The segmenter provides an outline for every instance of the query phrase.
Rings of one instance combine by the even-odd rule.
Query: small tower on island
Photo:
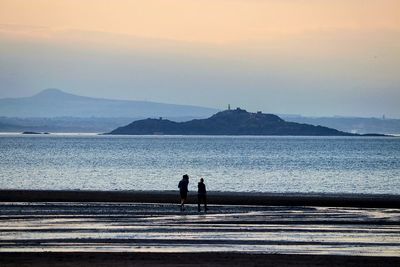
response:
[[[228,110],[231,110],[230,104],[228,104]]]

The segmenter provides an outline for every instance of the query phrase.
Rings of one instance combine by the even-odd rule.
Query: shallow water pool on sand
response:
[[[187,212],[179,213],[177,205],[169,204],[90,203],[13,203],[0,203],[0,252],[54,251],[107,252],[224,252],[308,254],[383,256],[400,256],[400,209],[342,208],[300,207],[220,206],[212,205],[209,214],[197,214],[195,206],[189,206]]]

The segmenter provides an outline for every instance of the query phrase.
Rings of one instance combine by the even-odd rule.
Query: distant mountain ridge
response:
[[[215,113],[217,109],[196,106],[168,104],[154,102],[127,100],[117,100],[87,97],[72,94],[64,92],[58,89],[46,89],[35,95],[30,97],[16,98],[8,98],[0,99],[0,116],[9,117],[78,117],[82,118],[95,117],[109,118],[116,117],[129,117],[136,118],[157,117],[161,116],[166,117],[178,117],[182,116],[193,117],[207,117]]]
[[[123,135],[150,135],[155,134],[178,135],[280,135],[303,136],[354,136],[354,134],[339,131],[335,129],[319,126],[315,126],[307,124],[301,124],[293,122],[288,122],[273,114],[266,114],[259,112],[255,113],[251,113],[239,108],[238,109],[221,111],[206,119],[197,119],[185,122],[177,122],[161,119],[148,119],[135,121],[123,127],[119,127],[108,134]]]
[[[109,132],[119,126],[127,124],[135,120],[163,117],[178,122],[206,118],[216,113],[218,109],[207,108],[185,105],[166,104],[143,101],[115,100],[80,96],[64,92],[57,89],[46,89],[31,97],[15,98],[6,98],[0,99],[0,132],[17,132],[28,131],[51,132]],[[315,125],[319,125],[345,132],[358,133],[358,134],[375,133],[400,135],[400,119],[337,117],[307,117],[281,114],[281,118],[287,121]]]
[[[292,116],[282,115],[281,117],[286,120],[299,123],[303,123],[315,125],[320,125],[336,129],[347,132],[362,134],[368,133],[395,134],[400,134],[400,119],[374,118],[347,117],[314,117]]]

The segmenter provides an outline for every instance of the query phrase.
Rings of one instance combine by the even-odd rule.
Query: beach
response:
[[[183,266],[199,265],[210,266],[244,265],[249,266],[394,266],[400,264],[400,209],[396,208],[398,197],[385,198],[381,196],[347,195],[341,199],[343,206],[326,206],[333,196],[318,196],[321,205],[315,202],[311,205],[294,205],[308,199],[304,193],[298,202],[293,195],[285,200],[284,196],[273,195],[256,193],[237,194],[210,192],[209,213],[197,213],[197,205],[189,204],[184,212],[179,211],[176,192],[117,192],[115,196],[109,192],[87,192],[78,197],[83,192],[29,191],[2,191],[0,207],[0,266],[118,266],[123,265],[174,266],[179,263]],[[234,205],[223,204],[226,198],[234,200],[236,195],[237,199],[258,199],[259,203],[250,205],[245,202],[238,202]],[[378,207],[370,207],[370,200],[380,203]],[[315,201],[316,195],[309,195],[308,201]],[[267,200],[272,204],[261,203],[262,196]],[[293,205],[281,205],[283,199]],[[168,201],[158,201],[163,195]],[[125,201],[128,196],[137,201]],[[169,202],[169,193],[171,198],[176,201]],[[150,198],[155,202],[144,201]],[[195,200],[192,194],[189,199]]]
[[[36,1],[0,0],[0,267],[211,266],[272,266],[400,267],[400,0],[298,1],[259,0],[209,1],[190,0]]]
[[[212,191],[208,193],[208,202],[212,204],[225,205],[253,205],[264,206],[268,205],[293,206],[357,207],[386,208],[393,208],[400,207],[400,196],[391,194],[355,194],[333,193],[272,193],[250,192],[214,192]],[[149,191],[133,191],[79,190],[0,190],[0,201],[5,202],[92,202],[123,202],[146,203],[175,203],[179,201],[179,195],[177,191],[159,191],[155,190]],[[195,204],[197,200],[197,192],[189,192],[188,204]]]

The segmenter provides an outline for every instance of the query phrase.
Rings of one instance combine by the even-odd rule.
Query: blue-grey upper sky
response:
[[[277,1],[207,0],[201,5],[195,0],[174,0],[168,3],[162,0],[150,0],[151,4],[120,0],[115,5],[102,1],[97,5],[92,1],[79,2],[75,1],[38,1],[31,5],[21,0],[10,1],[0,0],[0,98],[28,96],[50,87],[81,95],[120,99],[132,99],[205,106],[223,109],[229,104],[242,107],[252,111],[261,110],[265,112],[325,116],[339,115],[350,116],[383,116],[400,118],[400,3],[391,0],[375,1],[370,0],[332,1],[299,0]]]

